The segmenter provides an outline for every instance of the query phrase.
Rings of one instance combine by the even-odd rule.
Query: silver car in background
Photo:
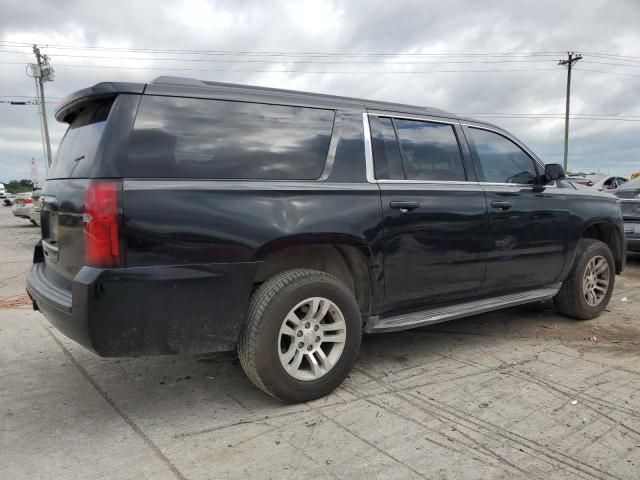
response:
[[[24,218],[31,221],[35,224],[31,218],[31,211],[33,207],[32,192],[22,193],[16,195],[12,209],[13,215],[17,217]]]

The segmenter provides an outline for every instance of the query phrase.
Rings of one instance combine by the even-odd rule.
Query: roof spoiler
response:
[[[123,93],[132,94],[142,94],[145,88],[145,84],[137,83],[115,82],[103,82],[87,88],[77,91],[65,98],[56,106],[55,117],[57,121],[62,122],[70,123],[81,108],[88,103],[93,103],[94,101],[109,98]]]

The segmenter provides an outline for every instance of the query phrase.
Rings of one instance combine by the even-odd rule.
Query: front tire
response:
[[[578,252],[572,269],[567,279],[564,283],[559,293],[554,298],[554,304],[560,312],[570,317],[582,320],[597,318],[607,306],[612,295],[615,283],[615,263],[613,255],[609,247],[603,242],[592,239],[581,239],[578,245]]]
[[[349,288],[339,279],[325,272],[302,269],[296,269],[283,272],[272,277],[262,284],[252,295],[247,313],[246,324],[240,337],[238,348],[241,365],[249,378],[259,389],[280,400],[293,403],[304,402],[325,396],[341,384],[351,370],[359,350],[362,334],[361,316],[357,302]]]

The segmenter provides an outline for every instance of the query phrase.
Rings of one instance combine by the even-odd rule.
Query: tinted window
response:
[[[80,112],[69,126],[57,151],[55,159],[48,173],[48,178],[62,178],[87,176],[96,154],[112,102],[108,102],[87,108]]]
[[[634,179],[627,182],[620,186],[620,190],[633,189],[640,189],[640,177]]]
[[[135,122],[127,164],[124,168],[128,176],[139,177],[215,178],[229,179],[316,179],[322,174],[333,127],[334,111],[327,110],[215,100],[144,96]]]
[[[510,140],[496,133],[470,127],[471,136],[477,152],[480,165],[480,180],[485,182],[504,183],[528,184],[537,183],[537,175],[533,161],[523,150]]]
[[[451,125],[421,121],[393,119],[399,139],[404,159],[404,166],[407,179],[420,180],[463,181],[466,179],[463,163],[454,129]]]
[[[369,120],[371,131],[375,173],[376,179],[404,179],[404,173],[402,167],[402,162],[399,148],[396,136],[392,122],[390,118],[369,116]]]

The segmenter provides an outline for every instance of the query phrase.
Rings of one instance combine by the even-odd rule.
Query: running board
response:
[[[550,299],[558,293],[562,284],[558,283],[547,287],[523,292],[460,303],[448,306],[435,308],[388,317],[370,317],[364,328],[365,332],[374,333],[404,330],[479,314],[508,307]]]

